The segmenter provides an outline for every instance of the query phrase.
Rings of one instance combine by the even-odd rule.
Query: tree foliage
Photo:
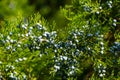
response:
[[[54,22],[51,24],[42,18],[40,14],[38,13],[28,17],[21,17],[21,15],[13,19],[5,19],[2,23],[2,28],[0,28],[0,79],[7,80],[90,80],[119,80],[120,78],[120,41],[120,14],[119,16],[120,8],[120,1],[118,0],[110,1],[112,0],[72,0],[72,5],[67,5],[61,10],[63,14],[68,21],[66,26],[64,26],[64,29],[56,29],[57,26]]]

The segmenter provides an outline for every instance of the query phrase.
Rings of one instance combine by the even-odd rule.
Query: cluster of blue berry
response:
[[[7,33],[9,34],[5,35],[1,33],[0,36],[0,46],[5,48],[5,52],[11,54],[22,52],[23,52],[23,54],[26,49],[30,51],[29,52],[33,53],[36,51],[40,52],[39,53],[39,58],[43,56],[41,55],[48,55],[53,53],[54,55],[54,72],[57,74],[55,75],[60,77],[66,78],[71,76],[75,76],[76,72],[77,68],[78,69],[80,62],[78,62],[79,58],[81,58],[86,55],[87,56],[89,57],[95,54],[98,55],[97,52],[100,52],[102,55],[104,52],[104,48],[103,35],[100,35],[100,32],[98,31],[95,33],[85,31],[80,29],[76,29],[69,32],[67,38],[66,38],[63,40],[59,41],[57,37],[57,33],[56,31],[48,32],[48,30],[39,23],[35,23],[37,24],[31,25],[25,24],[17,26],[17,30],[16,28],[14,32],[14,30]],[[115,53],[115,55],[117,55],[119,51],[120,47],[120,44],[116,42],[115,45],[110,48],[111,53]],[[27,58],[26,53],[19,57],[19,56],[13,60],[17,63],[27,60]],[[95,44],[100,44],[100,51],[97,51],[95,47],[97,45]],[[99,23],[94,24],[94,28],[98,28],[96,27],[99,26]],[[100,77],[102,77],[106,73],[102,74],[100,72]],[[88,27],[83,27],[83,28],[87,29],[91,29]],[[9,76],[13,76],[12,72]],[[102,71],[105,72],[105,70]],[[2,62],[1,63],[2,65]]]
[[[109,51],[114,55],[114,56],[119,57],[120,49],[120,42],[114,42],[113,46],[111,46]]]

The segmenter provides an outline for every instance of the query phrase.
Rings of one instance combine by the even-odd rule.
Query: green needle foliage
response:
[[[27,15],[27,17],[21,17],[21,14],[15,18],[12,17],[8,19],[5,18],[1,23],[0,34],[0,79],[5,80],[119,80],[120,78],[120,14],[119,16],[120,11],[119,0],[110,1],[112,0],[72,0],[72,5],[67,5],[61,10],[63,14],[67,21],[65,26],[61,29],[56,29],[57,25],[53,22],[52,24],[43,19],[39,13],[37,13],[31,16]]]

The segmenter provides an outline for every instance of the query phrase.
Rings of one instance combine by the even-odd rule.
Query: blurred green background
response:
[[[62,8],[67,4],[71,4],[71,0],[0,0],[0,22],[4,20],[5,19],[12,19],[17,18],[15,17],[19,15],[26,17],[27,17],[35,13],[39,12],[42,16],[43,17],[50,23],[52,23],[54,20],[58,26],[59,25],[57,28],[63,28],[61,27],[66,26],[66,22],[68,22],[65,18],[63,13],[61,12],[60,8]]]

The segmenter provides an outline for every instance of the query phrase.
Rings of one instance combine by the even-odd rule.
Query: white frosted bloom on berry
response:
[[[113,23],[113,26],[116,26],[116,23]]]
[[[19,57],[19,61],[22,61],[24,59],[20,58]]]
[[[104,47],[101,47],[101,50],[104,50]]]
[[[73,69],[72,71],[69,72],[69,75],[75,74],[74,73]]]
[[[97,11],[96,14],[99,14],[101,12]]]
[[[10,67],[13,69],[15,69],[15,67],[13,66]]]
[[[23,57],[23,60],[27,60],[27,58],[25,57]]]
[[[75,67],[73,66],[70,68],[75,69]]]
[[[13,73],[10,73],[10,77],[13,78],[14,77]]]
[[[117,20],[115,19],[112,20],[115,22],[117,22]]]
[[[105,37],[103,36],[105,35],[100,35],[101,38]]]
[[[101,54],[104,54],[104,51],[100,51]]]
[[[0,63],[1,64],[2,64],[1,60]]]
[[[103,69],[102,72],[106,73],[105,72],[107,71]]]
[[[20,35],[23,37],[24,37],[24,34]]]
[[[112,1],[109,1],[110,4],[112,4]]]
[[[100,9],[102,9],[101,5],[99,8]]]
[[[10,44],[7,48],[8,50],[12,48],[12,46]]]
[[[13,40],[11,38],[10,42],[13,43]]]
[[[98,75],[101,77],[103,77],[103,74],[101,73]]]
[[[10,36],[7,36],[7,39],[10,40],[11,39]]]
[[[19,45],[18,43],[17,47],[21,47],[20,43]]]
[[[54,68],[58,70],[60,69],[60,67],[55,65]]]
[[[28,28],[31,30],[34,28],[32,27]]]
[[[20,62],[17,60],[15,60],[15,62]]]
[[[68,57],[64,56],[62,56],[64,60],[67,60]]]
[[[23,24],[22,27],[23,29],[27,29],[28,24]]]
[[[99,43],[102,45],[104,45],[104,43],[102,42]]]

